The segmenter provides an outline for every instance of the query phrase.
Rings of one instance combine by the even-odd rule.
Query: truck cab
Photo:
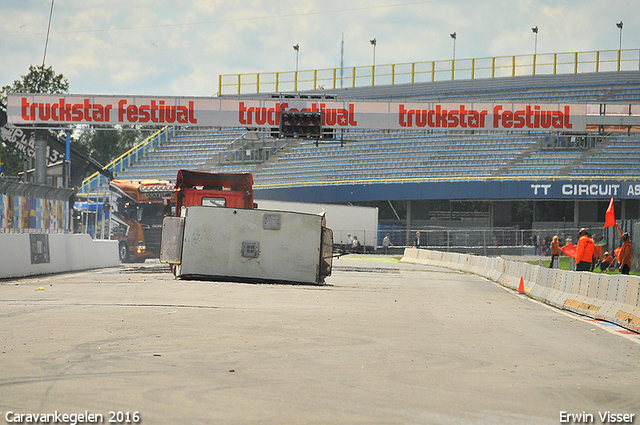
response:
[[[180,209],[184,206],[205,206],[248,209],[256,208],[253,201],[253,178],[251,173],[212,173],[184,170],[178,170],[176,185],[176,216],[180,216]]]
[[[174,186],[171,182],[154,180],[140,181],[112,180],[110,184],[111,196],[110,204],[111,216],[111,239],[119,240],[119,257],[122,262],[142,262],[149,258],[158,258],[160,249],[162,227],[162,223],[165,216],[172,215],[175,202],[175,193]]]

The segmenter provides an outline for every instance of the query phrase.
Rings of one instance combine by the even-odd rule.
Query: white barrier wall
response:
[[[611,275],[585,272],[578,272],[546,268],[521,262],[505,260],[501,258],[490,258],[465,254],[449,253],[419,249],[407,248],[401,261],[429,265],[440,266],[480,275],[517,291],[521,278],[527,295],[562,309],[570,310],[583,315],[615,323],[633,331],[640,332],[640,276]]]
[[[98,268],[111,267],[119,265],[118,250],[118,242],[106,240],[94,241],[88,234],[32,234],[0,233],[0,278],[10,278]]]

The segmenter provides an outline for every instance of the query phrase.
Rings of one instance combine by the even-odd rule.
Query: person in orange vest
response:
[[[605,252],[604,255],[603,259],[599,260],[598,262],[601,272],[605,272],[612,266],[614,262],[614,258],[611,256],[609,252]]]
[[[622,240],[623,244],[619,252],[618,256],[618,260],[620,273],[628,275],[630,271],[632,251],[633,251],[628,232],[622,235]]]
[[[586,229],[582,228],[579,233],[580,238],[578,242],[576,256],[576,271],[590,271],[591,269],[595,247],[593,240],[589,237]]]
[[[554,261],[557,260],[559,261],[559,257],[562,253],[561,249],[560,251],[560,246],[559,239],[557,235],[555,235],[552,240],[550,246],[551,244],[551,261],[549,267],[549,268],[553,268]]]

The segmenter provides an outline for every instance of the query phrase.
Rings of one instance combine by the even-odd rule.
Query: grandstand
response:
[[[186,168],[225,172],[254,171],[256,185],[292,184],[349,180],[397,178],[495,177],[610,176],[640,176],[640,142],[635,140],[613,140],[607,137],[591,137],[587,144],[584,140],[559,144],[556,137],[547,133],[523,132],[492,134],[456,134],[428,131],[376,131],[354,130],[335,133],[335,138],[318,146],[311,142],[288,141],[275,146],[268,132],[254,132],[252,138],[247,138],[247,129],[185,128],[176,131],[175,135],[156,149],[118,174],[118,178],[151,178],[174,179],[178,169]],[[617,104],[640,102],[640,72],[629,71],[590,74],[530,76],[352,88],[317,92],[339,99],[449,102],[453,101],[476,102],[508,101],[521,102],[538,101],[547,103],[572,102]],[[270,97],[265,94],[244,97]],[[619,158],[627,158],[623,164]]]
[[[300,182],[355,180],[360,179],[465,177],[488,177],[498,174],[502,168],[530,149],[539,144],[539,136],[531,135],[505,136],[501,135],[479,136],[441,135],[388,133],[378,134],[374,137],[361,136],[351,137],[346,145],[342,146],[337,142],[331,145],[317,147],[311,142],[303,143],[291,152],[284,155],[257,175],[257,184],[269,185],[293,181]]]
[[[640,177],[640,136],[639,138],[628,140],[614,140],[608,141],[600,146],[595,150],[588,153],[585,158],[579,166],[574,166],[567,174],[571,176],[576,176],[580,177],[587,176],[620,176],[634,178]]]
[[[608,128],[592,126],[587,134],[564,134],[549,132],[454,132],[434,130],[336,130],[332,138],[321,142],[277,139],[268,131],[243,128],[180,128],[156,149],[117,174],[120,179],[156,178],[174,180],[178,169],[185,168],[216,172],[253,172],[257,199],[275,199],[314,202],[405,201],[414,205],[405,222],[398,220],[407,231],[418,223],[427,228],[430,200],[445,199],[462,201],[474,199],[492,203],[491,216],[475,223],[484,226],[523,226],[523,220],[511,215],[509,202],[521,200],[535,200],[531,192],[532,183],[589,181],[601,185],[601,197],[582,201],[571,192],[573,197],[565,197],[567,188],[550,189],[557,194],[538,201],[561,200],[572,204],[576,216],[567,218],[570,224],[597,223],[600,206],[612,194],[607,184],[612,181],[634,181],[640,178],[640,138],[631,127]],[[304,95],[321,95],[340,100],[448,102],[580,103],[613,108],[640,104],[640,70],[581,74],[539,75],[345,88],[298,93]],[[634,197],[624,207],[626,218],[640,218],[640,207]],[[268,99],[279,95],[274,93],[228,96],[235,99]],[[594,205],[580,208],[577,203],[590,203]]]
[[[229,148],[234,146],[234,142],[242,139],[247,129],[233,128],[222,129],[210,128],[196,128],[192,129],[177,129],[170,138],[148,154],[136,161],[117,174],[118,179],[158,179],[175,181],[178,169],[199,169],[206,165],[209,160],[227,152]]]

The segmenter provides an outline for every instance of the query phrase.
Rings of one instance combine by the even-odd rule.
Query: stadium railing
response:
[[[219,88],[218,95],[327,89],[440,81],[546,74],[562,74],[640,70],[640,49],[624,49],[622,50],[610,50],[533,54],[464,59],[459,59],[335,68],[293,71],[219,75]]]
[[[133,163],[141,158],[148,153],[152,151],[174,134],[176,128],[172,127],[164,127],[115,159],[106,165],[104,169],[112,172],[115,176]],[[107,179],[101,173],[97,172],[83,180],[79,190],[79,194],[87,194],[108,183]]]

